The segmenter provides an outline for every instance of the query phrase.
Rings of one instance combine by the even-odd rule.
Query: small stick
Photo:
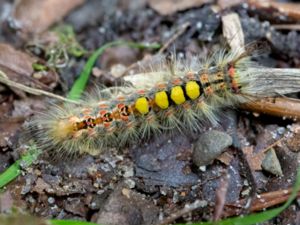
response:
[[[278,30],[300,30],[300,24],[274,24],[271,26]]]
[[[258,101],[251,102],[241,105],[240,107],[248,111],[252,111],[253,112],[266,114],[279,117],[293,119],[298,121],[300,118],[300,100],[284,97],[276,97],[272,98],[265,98]]]
[[[16,88],[28,93],[35,95],[44,95],[50,97],[55,98],[59,100],[76,104],[80,104],[76,101],[74,101],[63,97],[46,91],[34,88],[29,87],[19,83],[13,81],[9,79],[7,75],[2,71],[0,69],[0,82],[8,86]]]
[[[292,191],[292,187],[287,189],[274,191],[261,194],[260,194],[259,198],[257,197],[253,199],[252,206],[251,206],[249,211],[252,212],[260,211],[270,207],[272,207],[282,203],[286,202],[290,195]],[[241,200],[238,206],[236,203],[232,204],[226,204],[225,208],[226,214],[225,216],[227,217],[239,214],[239,210],[241,210],[241,208],[240,204],[244,202],[244,200]],[[298,197],[300,197],[300,192],[298,192]],[[235,208],[233,210],[232,206],[233,207]]]
[[[258,154],[260,154],[264,153],[270,149],[278,145],[281,141],[285,140],[285,137],[283,137],[279,139],[273,143],[262,150],[258,153],[256,154],[254,154],[254,156]]]
[[[158,54],[162,54],[177,38],[183,34],[190,25],[190,22],[187,22],[183,24],[182,25],[176,33],[168,40],[158,52]]]
[[[173,222],[177,219],[188,213],[189,213],[201,207],[203,207],[203,202],[199,200],[197,200],[191,204],[186,205],[184,208],[172,214],[168,217],[162,220],[158,225],[164,225],[169,224]]]
[[[230,176],[229,174],[225,174],[225,176],[221,179],[219,187],[217,191],[216,192],[216,200],[214,213],[213,217],[213,221],[217,221],[220,220],[221,216],[222,216],[226,199],[226,195],[228,190]]]

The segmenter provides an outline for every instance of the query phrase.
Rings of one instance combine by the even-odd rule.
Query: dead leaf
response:
[[[21,74],[26,76],[30,76],[33,72],[32,64],[36,61],[35,59],[24,53],[20,51],[16,50],[8,44],[0,43],[0,69],[5,69],[5,68],[17,74]]]
[[[251,6],[253,6],[257,8],[271,9],[275,9],[279,12],[292,18],[298,20],[300,19],[300,4],[298,3],[293,3],[279,2],[267,0],[249,0],[250,7]]]
[[[250,147],[244,147],[242,150],[246,156],[246,158],[248,162],[251,169],[251,170],[256,171],[262,170],[261,166],[262,162],[265,157],[264,151],[257,153],[252,152],[254,151],[253,146],[248,146]]]
[[[228,44],[230,45],[231,49],[237,49],[243,52],[244,50],[245,43],[244,42],[244,35],[240,20],[239,15],[235,13],[231,13],[223,16],[222,17],[223,34],[226,39]]]
[[[234,157],[232,153],[225,151],[227,152],[222,153],[217,159],[226,165],[229,166]]]
[[[299,152],[300,150],[300,138],[299,125],[293,125],[292,129],[295,128],[297,129],[295,130],[294,131],[291,135],[291,137],[286,140],[286,144],[291,151],[295,152]]]
[[[224,9],[229,8],[242,3],[246,3],[248,1],[244,0],[218,0],[217,3],[220,7],[222,9]]]
[[[23,84],[27,86],[33,87],[45,90],[51,90],[50,86],[56,86],[57,78],[57,74],[53,71],[47,71],[49,72],[43,71],[41,76],[36,76],[33,69],[32,64],[38,60],[25,53],[21,51],[15,49],[11,46],[7,44],[0,43],[0,70],[6,74],[10,80]],[[24,96],[24,94],[21,94],[19,90],[15,91],[18,95]]]
[[[67,212],[71,212],[72,214],[82,216],[80,217],[85,217],[87,213],[88,209],[83,203],[83,199],[81,198],[76,197],[72,198],[71,197],[67,198],[67,201],[64,201],[64,208]]]
[[[40,33],[44,31],[54,23],[59,21],[71,11],[71,10],[85,2],[85,0],[71,0],[73,1],[65,0],[16,0],[13,8],[12,17],[13,26],[18,29],[25,33]]]
[[[198,7],[206,3],[210,3],[213,1],[211,0],[148,0],[148,2],[151,8],[152,8],[160,14],[163,15],[170,15],[178,11],[180,11],[196,7]]]
[[[50,188],[52,186],[50,185],[43,180],[42,178],[38,178],[35,185],[32,190],[34,192],[36,192],[40,194],[44,194],[45,190]]]

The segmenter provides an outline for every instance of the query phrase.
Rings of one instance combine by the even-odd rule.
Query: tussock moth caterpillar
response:
[[[204,62],[195,56],[190,61],[163,60],[157,68],[153,68],[150,72],[146,72],[129,76],[124,79],[133,85],[114,88],[110,88],[100,91],[98,97],[86,99],[80,106],[70,104],[64,108],[58,107],[52,107],[47,113],[35,118],[32,124],[36,138],[42,147],[60,150],[64,149],[66,153],[71,154],[81,153],[98,154],[104,149],[115,147],[119,148],[125,145],[136,143],[154,134],[175,129],[183,129],[194,131],[201,129],[201,122],[208,121],[213,124],[218,123],[218,112],[223,107],[233,106],[263,97],[274,96],[299,91],[300,85],[300,69],[280,69],[260,67],[252,61],[247,51],[238,49],[227,53],[225,50],[220,50]]]

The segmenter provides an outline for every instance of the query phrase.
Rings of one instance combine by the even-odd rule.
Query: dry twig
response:
[[[272,98],[265,98],[258,101],[247,103],[241,106],[241,108],[250,111],[258,113],[268,114],[269,115],[298,120],[300,119],[300,100],[284,97],[276,97]]]
[[[194,203],[186,205],[184,208],[174,213],[170,216],[162,220],[158,225],[164,225],[169,224],[173,222],[177,219],[182,217],[182,216],[195,210],[199,208],[203,207],[203,201],[200,200],[196,200]]]
[[[59,100],[76,104],[78,104],[78,102],[71,100],[55,94],[42,90],[34,88],[29,87],[24,85],[10,80],[4,72],[0,70],[0,82],[10,87],[13,87],[21,90],[28,93],[35,95],[44,95],[49,97],[58,99]]]

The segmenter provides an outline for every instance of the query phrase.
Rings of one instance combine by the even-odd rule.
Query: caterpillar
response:
[[[252,59],[247,50],[238,49],[228,52],[220,50],[203,62],[196,55],[189,60],[169,60],[167,56],[161,59],[160,65],[147,72],[143,72],[125,77],[125,81],[131,83],[122,87],[108,88],[99,91],[98,97],[90,97],[82,101],[81,105],[69,104],[62,107],[56,106],[50,108],[48,112],[36,117],[32,122],[35,138],[41,146],[65,152],[70,155],[80,153],[98,154],[103,150],[111,148],[122,148],[123,146],[135,144],[154,135],[158,135],[162,132],[167,132],[177,129],[191,131],[200,131],[204,123],[218,124],[219,120],[218,115],[223,107],[233,107],[239,104],[255,100],[264,97],[274,96],[299,91],[300,83],[300,69],[287,69],[268,68],[257,65]]]

